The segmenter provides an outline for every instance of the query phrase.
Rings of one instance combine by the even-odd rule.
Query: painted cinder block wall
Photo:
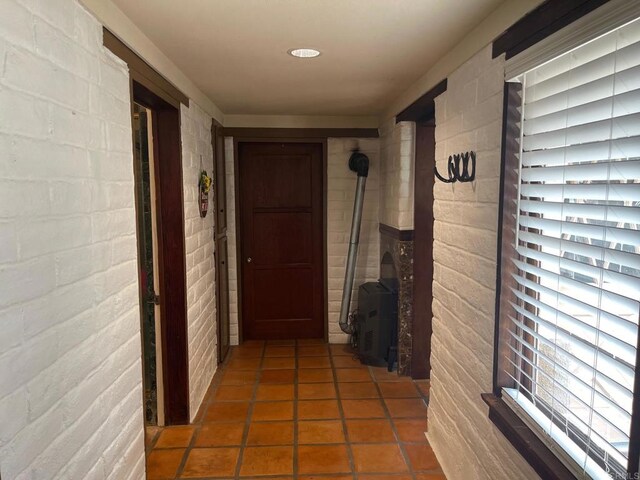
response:
[[[141,350],[129,76],[126,65],[102,47],[102,25],[74,0],[23,2],[4,0],[0,5],[0,328],[0,474],[4,478],[144,478],[144,452]],[[185,212],[190,399],[191,417],[195,416],[215,369],[216,357],[213,243],[213,215],[200,219],[197,202],[197,182],[201,164],[212,172],[211,117],[192,101],[189,107],[181,106],[181,123]]]
[[[379,129],[380,137],[380,155],[379,222],[400,230],[414,230],[414,165],[415,143],[415,122],[402,122],[396,123],[395,117],[381,124]]]
[[[211,140],[211,130],[212,118],[191,99],[189,107],[181,104],[181,127],[183,180],[187,296],[190,413],[191,421],[195,418],[202,401],[215,372],[217,363],[216,342],[215,264],[214,221],[215,217],[211,193],[208,215],[202,219],[199,210],[199,191],[198,184],[201,170],[206,170],[209,176],[213,176],[213,152]]]
[[[88,478],[139,479],[144,477],[144,449],[141,350],[129,79],[126,66],[102,47],[102,26],[73,0],[22,2],[3,0],[0,4],[0,473],[5,480],[20,478]]]
[[[333,343],[346,343],[349,337],[340,330],[338,323],[352,215],[356,181],[356,175],[348,169],[348,160],[352,150],[357,147],[370,158],[369,176],[367,180],[360,240],[360,247],[354,284],[354,294],[352,298],[352,310],[357,306],[357,289],[360,284],[369,281],[377,281],[379,274],[379,238],[378,227],[379,205],[379,138],[328,138],[327,144],[327,272],[328,294],[326,300],[328,323],[329,341]],[[227,224],[229,267],[230,327],[231,345],[238,345],[238,308],[235,200],[235,185],[233,139],[229,136],[225,140],[226,173],[227,179]]]
[[[477,180],[472,184],[445,184],[437,180],[434,191],[434,240],[433,325],[428,438],[449,480],[483,479],[530,480],[538,477],[528,464],[488,419],[488,408],[481,399],[481,393],[492,391],[495,288],[504,66],[504,56],[492,59],[490,45],[483,49],[448,77],[447,91],[436,98],[436,162],[440,171],[446,171],[446,161],[449,155],[472,150],[477,152]]]

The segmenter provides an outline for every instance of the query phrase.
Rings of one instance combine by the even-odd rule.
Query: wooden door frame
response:
[[[228,218],[225,222],[223,231],[221,230],[219,221],[221,214],[226,217],[227,213],[221,207],[218,201],[221,185],[224,185],[223,199],[227,196],[226,178],[221,180],[219,176],[220,170],[218,165],[222,164],[222,172],[226,176],[225,161],[226,163],[224,132],[223,125],[212,118],[211,130],[214,161],[212,173],[214,193],[212,197],[213,207],[210,214],[214,215],[215,224],[213,233],[215,249],[215,259],[216,265],[215,272],[216,318],[217,363],[222,364],[229,352],[230,341],[224,351],[222,347],[222,296],[226,295],[227,303],[226,319],[228,323],[227,340],[230,340],[230,315],[229,308],[230,303],[228,266]],[[222,238],[227,241],[226,256],[222,262],[219,257],[220,253],[219,245]],[[227,274],[225,291],[221,287],[221,263],[226,266]],[[226,198],[222,204],[226,210]]]
[[[152,110],[152,126],[154,146],[158,248],[160,319],[165,418],[165,425],[189,424],[190,418],[188,351],[186,285],[186,251],[185,247],[180,105],[189,105],[189,99],[107,29],[103,27],[103,45],[126,63],[129,69],[132,136],[133,143],[133,101]],[[145,377],[141,365],[141,378]],[[140,320],[142,328],[142,314]]]
[[[236,247],[237,306],[238,314],[238,337],[240,345],[243,340],[242,291],[243,277],[242,273],[243,259],[242,231],[241,218],[239,160],[239,143],[300,143],[319,144],[322,149],[322,169],[323,173],[321,177],[322,183],[322,246],[323,256],[322,260],[323,280],[323,296],[324,340],[328,342],[328,275],[327,252],[327,179],[328,162],[327,155],[327,138],[309,137],[285,137],[233,136],[234,170],[234,195]],[[226,128],[225,135],[230,133]]]
[[[186,284],[186,255],[184,235],[184,212],[181,147],[181,130],[179,110],[169,104],[132,78],[132,100],[152,111],[153,150],[155,157],[154,175],[156,187],[156,199],[158,251],[160,322],[165,415],[165,425],[187,424],[190,422]]]

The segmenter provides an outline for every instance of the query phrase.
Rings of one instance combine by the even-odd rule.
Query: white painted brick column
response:
[[[190,106],[181,105],[181,127],[183,174],[187,296],[189,372],[190,406],[191,421],[196,415],[215,372],[217,363],[217,343],[215,288],[214,226],[215,214],[213,207],[213,191],[209,194],[210,202],[209,212],[205,218],[200,218],[198,181],[202,168],[213,176],[213,153],[211,141],[211,117],[194,102],[190,100]]]
[[[396,123],[394,117],[381,126],[380,131],[380,187],[379,191],[380,213],[380,223],[402,230],[413,230],[414,222],[413,216],[414,206],[415,130],[415,122],[404,122]]]

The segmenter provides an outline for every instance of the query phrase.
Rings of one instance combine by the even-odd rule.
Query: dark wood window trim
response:
[[[510,27],[493,42],[493,59],[505,52],[507,60],[518,54],[604,4],[610,0],[547,0],[515,23]]]
[[[111,32],[107,28],[103,27],[103,45],[120,58],[127,63],[130,71],[131,78],[148,89],[155,94],[174,107],[178,108],[181,103],[189,107],[189,98],[154,69],[124,43]]]
[[[447,80],[446,78],[440,82],[403,110],[396,115],[396,123],[404,121],[411,121],[415,122],[428,121],[434,118],[435,112],[435,106],[434,99],[447,90]]]

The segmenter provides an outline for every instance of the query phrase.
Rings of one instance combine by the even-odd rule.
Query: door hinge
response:
[[[149,295],[148,303],[156,305],[160,305],[160,296],[154,293]]]

